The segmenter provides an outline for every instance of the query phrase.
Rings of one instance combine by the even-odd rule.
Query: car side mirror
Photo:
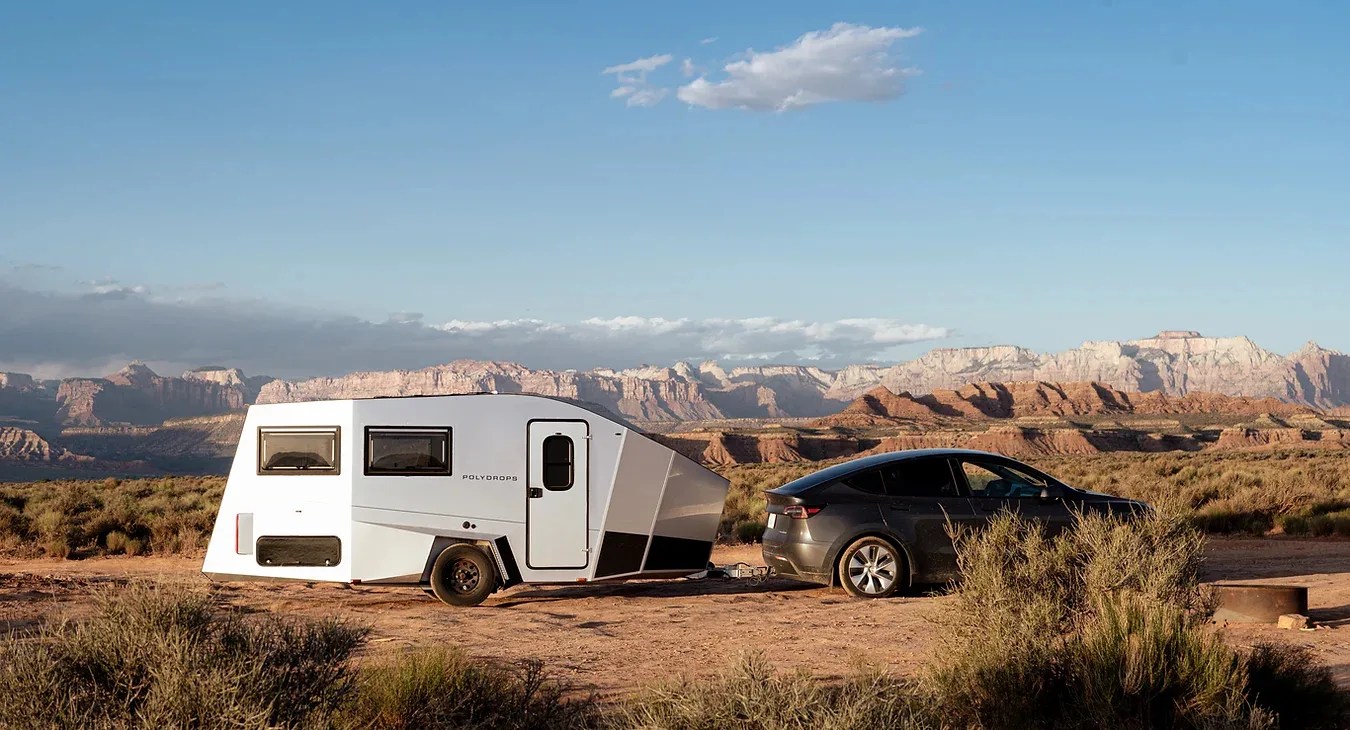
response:
[[[1053,491],[1047,486],[1042,486],[1039,496],[1042,501],[1049,501],[1059,497],[1058,490]]]

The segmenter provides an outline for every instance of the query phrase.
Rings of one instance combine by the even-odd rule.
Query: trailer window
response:
[[[451,474],[451,428],[409,428],[371,427],[366,429],[366,460],[365,475],[426,475],[445,476]]]
[[[543,458],[543,486],[548,489],[559,491],[570,489],[574,482],[574,446],[571,438],[560,434],[555,434],[544,439],[542,444]]]
[[[335,474],[339,472],[339,428],[291,428],[285,429],[259,428],[258,474]]]

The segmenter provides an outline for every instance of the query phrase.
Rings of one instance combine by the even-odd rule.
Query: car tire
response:
[[[893,543],[878,537],[864,537],[848,545],[841,554],[837,567],[840,584],[850,596],[865,598],[884,598],[896,595],[907,582],[907,571],[903,554]]]
[[[498,575],[490,556],[476,546],[465,544],[455,544],[442,551],[433,565],[430,576],[430,587],[433,594],[444,603],[454,606],[473,606],[481,604],[498,586]]]

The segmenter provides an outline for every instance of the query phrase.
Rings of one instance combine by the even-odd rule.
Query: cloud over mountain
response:
[[[111,362],[133,359],[189,365],[207,363],[240,367],[249,372],[290,376],[415,367],[462,358],[511,360],[552,369],[631,366],[641,363],[710,358],[737,361],[771,360],[840,363],[877,359],[896,346],[949,336],[946,328],[880,318],[811,322],[773,318],[703,319],[632,317],[593,318],[569,323],[527,319],[428,323],[417,313],[399,312],[380,322],[289,307],[272,302],[213,297],[190,300],[157,298],[142,288],[108,284],[89,294],[35,291],[0,282],[0,368],[52,374],[99,373]]]

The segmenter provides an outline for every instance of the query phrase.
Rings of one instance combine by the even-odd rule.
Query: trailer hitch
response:
[[[747,579],[756,584],[762,583],[773,575],[773,568],[766,566],[753,566],[748,563],[740,562],[722,565],[716,565],[710,562],[704,571],[688,576],[691,579],[717,578],[726,579]]]

